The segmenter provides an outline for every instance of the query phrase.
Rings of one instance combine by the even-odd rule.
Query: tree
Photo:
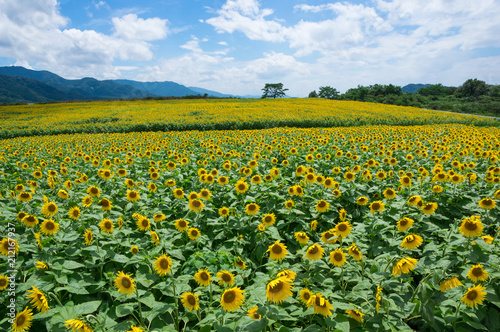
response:
[[[447,88],[443,86],[441,85],[443,84],[437,84],[435,85],[431,85],[427,87],[420,88],[417,92],[418,94],[426,96],[443,96],[447,94]]]
[[[488,87],[485,82],[477,79],[469,79],[463,83],[460,87],[458,87],[457,91],[461,96],[466,97],[476,98],[480,96],[485,95],[488,91]]]
[[[311,98],[317,98],[318,96],[317,92],[315,91],[317,90],[314,90],[310,92],[308,97]]]
[[[283,88],[283,83],[266,83],[264,88],[262,89],[264,92],[261,98],[270,98],[270,97],[274,98],[279,97],[283,97],[287,94],[284,92],[289,90]]]
[[[324,86],[326,87],[320,87],[318,96],[321,98],[332,99],[338,99],[339,97],[339,93],[336,89],[329,86]]]

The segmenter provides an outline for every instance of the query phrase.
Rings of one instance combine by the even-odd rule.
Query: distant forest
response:
[[[391,85],[381,85],[377,84],[368,86],[360,86],[347,90],[344,94],[340,94],[335,88],[328,86],[320,87],[318,92],[315,90],[309,93],[309,97],[315,97],[339,100],[349,100],[380,103],[405,106],[410,106],[427,109],[450,111],[461,113],[467,113],[500,117],[500,85],[488,85],[483,81],[476,79],[469,79],[458,87],[446,87],[441,84],[429,85],[423,85],[414,84],[403,87]]]

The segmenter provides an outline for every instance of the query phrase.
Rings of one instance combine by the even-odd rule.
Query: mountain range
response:
[[[0,103],[21,103],[89,100],[142,98],[149,97],[179,97],[203,95],[218,97],[236,97],[231,95],[195,87],[188,87],[171,81],[157,82],[142,82],[130,80],[97,80],[93,78],[85,78],[72,80],[65,79],[49,71],[37,71],[18,66],[0,67]]]

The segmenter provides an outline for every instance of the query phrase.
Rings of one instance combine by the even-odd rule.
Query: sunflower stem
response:
[[[139,310],[139,319],[142,326],[145,326],[143,318],[141,303],[139,300],[138,288],[136,286],[135,290],[135,294],[136,292],[137,299]]]
[[[178,309],[178,305],[176,293],[175,284],[175,279],[172,278],[172,286],[174,298],[175,310],[175,318],[174,316],[175,322],[175,327],[177,331],[181,331],[179,329],[179,324]]]

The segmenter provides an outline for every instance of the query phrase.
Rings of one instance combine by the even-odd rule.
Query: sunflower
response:
[[[307,251],[305,256],[307,260],[313,261],[318,260],[322,258],[324,254],[324,248],[320,245],[315,243],[308,247]]]
[[[496,204],[495,200],[488,198],[484,198],[480,200],[478,204],[479,204],[480,207],[487,210],[491,210],[491,209],[495,208]]]
[[[135,202],[139,200],[140,198],[140,193],[138,191],[132,190],[127,190],[126,199],[131,202]]]
[[[80,211],[79,207],[75,206],[71,208],[70,209],[68,213],[69,218],[70,218],[74,220],[78,220],[80,216]]]
[[[488,278],[488,273],[487,271],[483,269],[483,265],[479,264],[471,267],[471,268],[467,274],[467,277],[473,281],[473,282],[482,281],[486,281]]]
[[[101,222],[100,221],[99,226],[102,232],[109,234],[113,232],[114,230],[114,228],[113,221],[109,219],[105,218],[103,218]]]
[[[205,205],[203,203],[200,199],[194,199],[189,201],[189,209],[195,212],[199,212],[202,211]]]
[[[384,190],[383,194],[386,199],[394,199],[397,195],[395,190],[390,188],[386,188],[388,189]]]
[[[469,288],[468,289],[468,290],[463,296],[461,300],[463,302],[469,307],[475,307],[475,306],[480,304],[484,301],[485,297],[487,294],[487,292],[483,291],[487,288],[479,284],[473,287]]]
[[[480,219],[480,216],[471,216],[471,217],[463,219],[462,222],[461,226],[459,228],[460,233],[466,237],[478,237],[482,234],[484,227]]]
[[[138,246],[134,246],[136,245],[132,246],[130,250],[133,255],[137,254],[139,251],[139,250]]]
[[[328,300],[324,298],[322,294],[318,293],[315,293],[317,294],[311,296],[307,305],[309,307],[312,305],[314,308],[314,313],[317,314],[321,314],[326,317],[332,315],[331,309],[333,311],[333,307]]]
[[[255,306],[251,308],[247,311],[247,316],[248,316],[253,319],[261,319],[261,315],[257,313],[259,307]]]
[[[311,231],[315,231],[316,230],[318,225],[318,221],[317,220],[313,220],[310,225],[310,229]]]
[[[357,247],[355,243],[351,243],[353,244],[351,246],[347,248],[348,252],[348,255],[352,256],[355,260],[361,261],[362,259],[362,254],[358,247]]]
[[[175,228],[180,232],[186,231],[188,228],[189,222],[183,219],[179,219],[175,221]]]
[[[50,219],[46,220],[41,224],[41,232],[45,234],[46,235],[54,235],[59,229],[59,223],[54,222],[54,220]]]
[[[421,209],[422,212],[429,215],[433,214],[437,209],[438,208],[438,204],[434,202],[432,203],[427,203],[422,206]]]
[[[267,251],[271,252],[270,253],[270,259],[275,260],[281,261],[282,260],[286,257],[287,253],[287,246],[286,246],[278,241],[277,240],[274,244],[270,245]]]
[[[217,183],[222,186],[227,184],[229,181],[229,179],[225,176],[221,176],[217,178]]]
[[[79,319],[71,319],[66,321],[65,320],[64,327],[65,325],[67,330],[71,329],[74,332],[93,332],[93,331],[86,323]]]
[[[56,204],[53,202],[48,202],[43,205],[41,212],[46,218],[48,218],[54,215],[58,212],[58,208]]]
[[[177,188],[173,190],[174,197],[177,199],[181,199],[184,198],[185,195],[182,189],[181,188]]]
[[[235,311],[240,308],[243,303],[245,298],[243,294],[245,292],[238,287],[234,287],[229,289],[225,290],[221,297],[220,304],[225,311]]]
[[[154,264],[155,270],[160,276],[163,276],[171,272],[172,265],[172,261],[170,257],[165,254],[163,254],[163,255],[157,258]]]
[[[235,189],[238,193],[242,194],[246,192],[249,188],[248,184],[244,181],[239,180],[235,185]]]
[[[23,217],[22,222],[25,226],[29,227],[33,227],[39,223],[38,219],[36,216],[30,215],[25,215],[25,217]]]
[[[275,223],[276,219],[275,214],[273,213],[269,213],[271,214],[267,214],[262,218],[262,222],[266,227],[270,227],[271,226]]]
[[[299,295],[300,300],[303,304],[307,305],[310,299],[313,294],[309,289],[305,288],[300,290]]]
[[[199,308],[199,301],[198,296],[190,292],[184,292],[181,296],[181,303],[183,304],[184,308],[190,311],[197,311]]]
[[[12,331],[15,332],[19,332],[26,331],[30,329],[32,324],[32,318],[33,314],[31,309],[27,309],[29,308],[27,306],[23,311],[16,315],[12,327]]]
[[[92,199],[90,196],[85,196],[82,200],[82,205],[84,208],[89,207],[92,203],[93,200]]]
[[[128,295],[132,294],[135,290],[134,280],[130,277],[133,275],[126,274],[122,271],[121,271],[117,273],[117,277],[115,277],[114,282],[115,287],[116,287],[118,292],[121,293]]]
[[[344,238],[348,235],[349,235],[352,229],[352,227],[349,222],[341,222],[335,226],[335,229],[336,235]]]
[[[404,187],[411,187],[412,183],[411,179],[410,177],[405,175],[406,176],[403,176],[400,180],[400,184]]]
[[[224,206],[222,207],[218,210],[219,215],[224,218],[229,216],[229,212],[230,212],[229,208],[228,208]]]
[[[17,254],[19,250],[19,245],[17,244],[17,240],[15,240],[8,238],[4,238],[0,243],[0,254],[4,256],[11,256],[11,252],[13,251]]]
[[[86,232],[84,234],[85,241],[85,245],[90,245],[91,241],[92,243],[93,235],[92,230],[90,228],[86,228]]]
[[[364,314],[357,310],[346,310],[345,312],[352,318],[361,323],[363,322],[363,318],[362,317]]]
[[[285,269],[287,270],[283,270],[277,274],[277,277],[286,277],[292,282],[294,281],[297,275],[294,271]]]
[[[290,210],[295,205],[293,200],[287,200],[285,203],[285,207]]]
[[[153,220],[156,222],[160,222],[165,220],[166,218],[166,216],[162,213],[158,213],[153,216]]]
[[[28,202],[32,200],[32,196],[31,193],[27,192],[21,192],[17,197],[18,200],[24,202]]]
[[[0,275],[0,291],[1,291],[5,290],[8,286],[8,277],[5,275]]]
[[[301,244],[307,244],[309,240],[309,237],[305,234],[307,233],[301,232],[295,232],[294,236],[297,242],[299,242]]]
[[[193,228],[189,228],[188,232],[187,230],[188,236],[191,240],[195,240],[199,238],[201,234],[199,230],[197,228],[191,227]]]
[[[319,200],[315,207],[315,208],[318,212],[322,213],[328,211],[330,206],[330,205],[327,201],[323,200]]]
[[[344,179],[349,182],[355,180],[355,178],[356,174],[352,172],[346,172],[344,175]]]
[[[220,279],[218,283],[219,283],[220,286],[232,286],[234,283],[234,274],[233,274],[226,270],[222,270],[216,274],[216,277]]]
[[[125,332],[144,332],[144,330],[142,328],[138,327],[134,326],[136,325],[131,325],[131,330]]]
[[[100,205],[101,205],[101,210],[104,211],[110,211],[112,207],[112,202],[106,198],[104,198],[97,203]]]
[[[405,217],[403,218],[397,222],[398,230],[399,231],[405,231],[413,225],[414,222],[415,221],[409,218]]]
[[[195,279],[199,286],[205,286],[203,287],[209,286],[211,279],[211,272],[210,272],[207,267],[205,270],[200,270],[194,275],[194,279]]]
[[[408,273],[414,269],[416,264],[417,264],[418,260],[413,258],[407,257],[400,260],[395,264],[393,268],[392,275],[399,276],[403,273]]]
[[[29,302],[40,312],[43,313],[48,310],[50,309],[47,299],[43,293],[39,290],[36,287],[32,286],[32,290],[27,290],[27,292],[31,294],[29,294],[25,296],[29,299],[33,299]]]
[[[440,290],[441,292],[445,292],[446,290],[454,288],[463,285],[458,279],[457,277],[452,277],[440,283]]]
[[[407,201],[410,206],[418,206],[419,202],[423,200],[422,199],[421,197],[417,195],[415,195],[411,196],[408,200],[409,201]]]
[[[376,301],[376,312],[378,313],[380,309],[381,305],[382,295],[382,288],[381,286],[377,286]]]
[[[95,186],[92,186],[88,188],[86,192],[92,197],[99,197],[101,192],[100,189]]]
[[[152,242],[157,246],[159,245],[159,241],[160,241],[159,237],[157,233],[153,231],[151,231],[150,234]]]
[[[336,250],[331,252],[330,255],[330,263],[338,267],[340,267],[345,264],[346,260],[346,256],[343,251],[343,249],[337,248]]]
[[[235,257],[234,261],[235,261],[234,265],[242,269],[243,270],[247,269],[246,268],[246,263],[239,257],[236,259]]]
[[[248,215],[253,215],[257,214],[260,209],[259,205],[258,205],[255,203],[249,203],[251,204],[247,204],[245,208],[245,213]]]
[[[418,248],[423,241],[422,237],[418,235],[414,234],[410,234],[412,235],[407,235],[402,241],[400,246],[406,249],[411,250]]]
[[[137,219],[136,224],[140,231],[146,231],[150,229],[151,225],[151,224],[148,218],[144,217],[145,216],[141,216]]]
[[[280,303],[292,295],[291,289],[293,288],[292,282],[287,276],[283,276],[271,281],[267,285],[266,298],[270,301],[274,303]]]
[[[347,213],[345,209],[343,208],[339,210],[339,217],[342,222],[346,220],[347,216]]]
[[[385,204],[380,201],[373,201],[369,206],[370,212],[372,213],[379,212],[379,213],[384,211],[385,207]]]

